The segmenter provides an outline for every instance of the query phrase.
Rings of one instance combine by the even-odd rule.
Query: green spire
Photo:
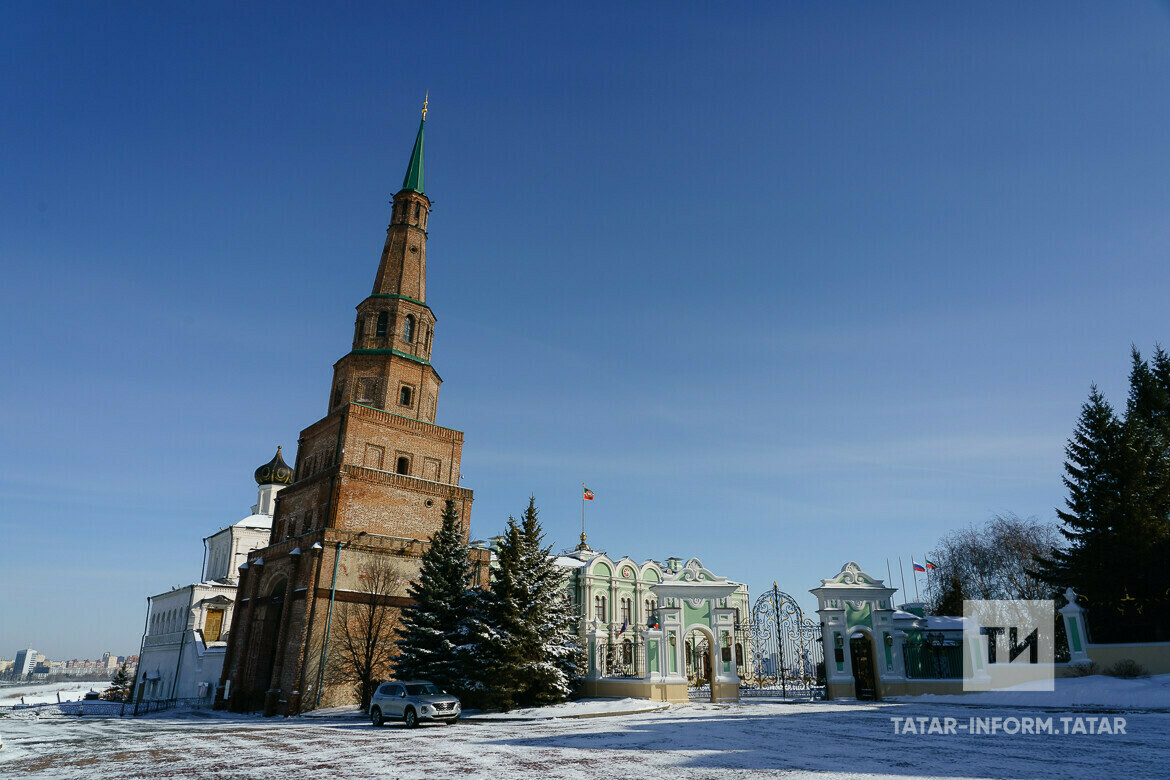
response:
[[[424,178],[423,157],[424,132],[427,109],[427,104],[429,97],[429,92],[422,110],[422,117],[408,167],[403,184],[403,189],[423,193]]]

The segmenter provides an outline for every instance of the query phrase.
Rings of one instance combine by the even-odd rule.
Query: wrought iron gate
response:
[[[823,698],[825,683],[825,671],[821,627],[819,623],[806,618],[796,601],[774,583],[773,588],[758,598],[753,608],[748,624],[742,628],[750,648],[747,669],[741,669],[741,696],[761,696],[808,699]]]
[[[688,699],[698,701],[711,701],[711,688],[712,670],[711,649],[709,641],[706,636],[698,632],[693,632],[685,638],[684,650],[686,671],[688,680]]]

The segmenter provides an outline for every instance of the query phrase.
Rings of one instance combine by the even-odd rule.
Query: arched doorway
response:
[[[684,646],[686,676],[688,681],[688,699],[698,701],[712,701],[712,682],[715,666],[712,643],[709,636],[701,630],[693,629],[687,633]]]
[[[877,699],[875,656],[872,638],[864,632],[855,632],[850,638],[851,665],[853,672],[855,697],[860,700],[873,700]]]
[[[267,595],[261,598],[256,607],[260,617],[254,624],[252,640],[256,649],[251,658],[251,673],[248,677],[250,684],[248,696],[248,711],[263,709],[274,666],[285,592],[288,578],[280,577],[267,588]]]

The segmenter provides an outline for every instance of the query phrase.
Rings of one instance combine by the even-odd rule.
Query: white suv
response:
[[[388,720],[402,720],[408,728],[414,728],[424,719],[452,725],[458,721],[461,713],[461,705],[457,698],[439,690],[435,684],[425,681],[383,682],[372,697],[369,710],[372,723],[376,727],[380,727]]]

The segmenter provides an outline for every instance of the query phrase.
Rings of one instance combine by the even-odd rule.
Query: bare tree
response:
[[[360,568],[359,587],[338,604],[334,626],[336,649],[331,648],[328,674],[330,683],[352,685],[360,701],[362,711],[367,712],[373,694],[379,683],[391,676],[391,661],[397,652],[397,638],[402,609],[394,604],[409,580],[394,560],[381,557]]]
[[[1052,596],[1051,589],[1034,576],[1035,559],[1049,556],[1053,548],[1059,548],[1063,541],[1055,524],[1041,523],[1036,517],[1022,518],[1014,514],[994,515],[985,525],[957,530],[942,538],[928,557],[939,568],[929,576],[932,584],[928,598],[932,614],[955,613],[955,605],[966,599],[1044,599]]]

